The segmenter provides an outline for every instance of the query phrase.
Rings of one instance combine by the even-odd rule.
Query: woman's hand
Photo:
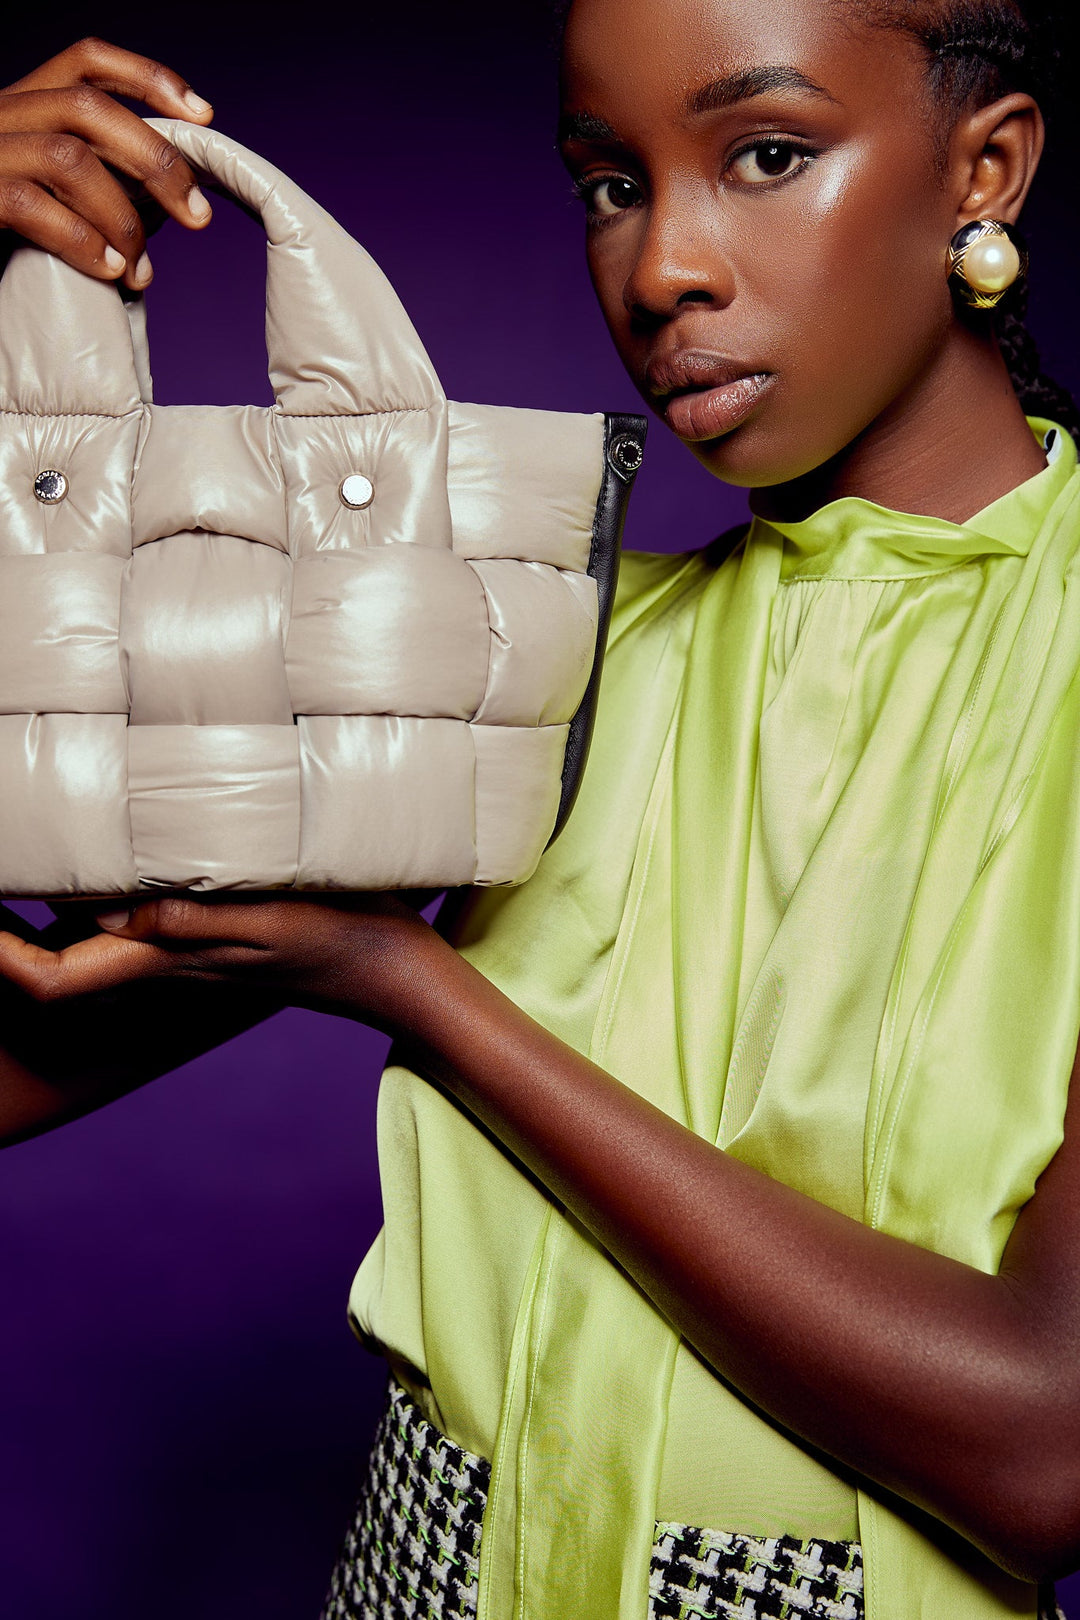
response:
[[[110,169],[133,180],[168,214],[189,228],[202,228],[212,211],[179,151],[113,97],[119,95],[137,99],[158,113],[205,125],[213,119],[212,109],[177,73],[159,63],[91,37],[73,45],[0,93],[0,223],[86,273],[142,290],[152,278],[143,221],[128,192]]]
[[[448,961],[460,959],[413,910],[435,895],[409,894],[413,907],[390,895],[268,899],[162,899],[139,905],[133,914],[96,909],[107,925],[102,929],[86,902],[65,903],[41,935],[9,913],[8,931],[0,932],[0,1144],[18,1142],[108,1103],[230,1039],[288,1004],[310,1006],[357,1018],[387,1032],[405,1035],[441,995]]]
[[[0,975],[41,1003],[109,992],[146,979],[188,979],[230,984],[272,992],[280,1000],[342,1012],[396,1035],[408,1033],[409,1009],[416,1004],[416,976],[430,972],[436,955],[453,952],[408,904],[397,896],[374,894],[249,900],[164,898],[121,909],[97,908],[98,932],[54,950],[10,932],[0,932]]]

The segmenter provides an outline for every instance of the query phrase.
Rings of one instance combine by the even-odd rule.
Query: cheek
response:
[[[925,362],[949,315],[949,294],[938,256],[885,226],[872,236],[860,231],[835,232],[827,245],[775,266],[768,285],[760,288],[764,306],[783,311],[787,354],[778,354],[779,368],[794,388],[829,386],[886,397],[906,384]]]
[[[759,349],[779,374],[780,386],[757,418],[700,456],[713,470],[737,483],[766,484],[802,475],[839,453],[925,372],[940,351],[953,316],[945,274],[946,230],[921,198],[862,196],[852,187],[827,210],[815,209],[785,231],[773,232],[745,256],[741,289],[747,330],[760,338]]]
[[[629,319],[624,300],[624,290],[633,269],[637,248],[637,239],[633,220],[618,221],[617,227],[594,229],[586,234],[586,264],[597,301],[623,359],[629,363],[620,334]]]
[[[884,373],[924,345],[949,310],[944,263],[948,237],[943,217],[945,204],[932,180],[922,171],[903,182],[911,170],[901,161],[891,164],[864,154],[799,199],[799,213],[777,233],[773,256],[763,251],[757,260],[770,285],[760,282],[763,299],[782,299],[784,288],[797,289],[801,309],[787,305],[811,351],[849,353],[856,348],[871,366],[876,362]]]

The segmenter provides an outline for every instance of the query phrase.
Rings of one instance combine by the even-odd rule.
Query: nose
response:
[[[727,306],[735,295],[734,276],[730,256],[721,244],[721,221],[714,197],[690,196],[681,190],[653,197],[643,213],[641,232],[623,287],[623,303],[634,322],[652,324],[672,318],[681,307],[688,305]]]

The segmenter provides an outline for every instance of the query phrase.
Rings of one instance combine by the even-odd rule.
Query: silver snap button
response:
[[[643,449],[639,440],[631,433],[620,433],[613,438],[608,450],[608,459],[614,470],[625,479],[632,478],[641,467],[643,458]]]
[[[352,509],[363,509],[370,505],[374,496],[374,486],[370,479],[361,474],[353,474],[344,478],[339,488],[339,495],[343,504]]]
[[[59,470],[49,469],[41,471],[36,477],[34,483],[34,493],[37,499],[44,504],[57,504],[67,496],[69,486],[67,477]]]

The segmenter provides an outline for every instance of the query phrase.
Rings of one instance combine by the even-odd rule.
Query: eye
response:
[[[614,175],[595,178],[583,178],[576,181],[574,188],[576,193],[585,203],[591,215],[604,219],[611,218],[641,202],[641,192],[637,185],[626,176]]]
[[[812,154],[789,141],[770,139],[760,141],[738,153],[731,163],[731,171],[739,181],[753,185],[763,185],[791,178],[814,159]]]

